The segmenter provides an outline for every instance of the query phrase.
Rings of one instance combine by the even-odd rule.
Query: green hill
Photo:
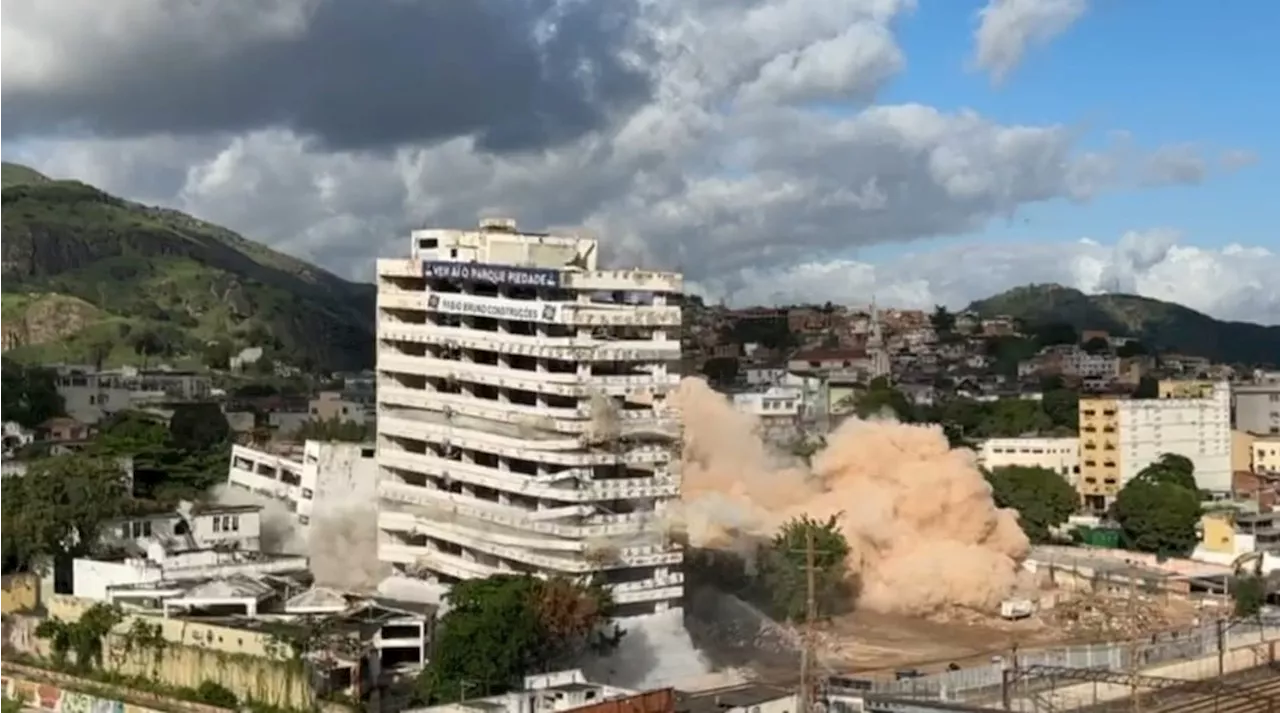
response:
[[[49,182],[49,178],[29,167],[14,163],[4,162],[0,166],[0,187],[5,188],[26,184],[35,184]]]
[[[1006,315],[1017,318],[1028,324],[1067,323],[1078,329],[1102,329],[1117,335],[1135,337],[1161,352],[1208,357],[1218,362],[1255,365],[1280,365],[1280,326],[1265,326],[1249,323],[1221,321],[1180,305],[1134,295],[1118,294],[1087,295],[1077,290],[1056,285],[1031,285],[1014,289],[970,305],[968,309],[983,316]]]
[[[146,356],[172,361],[203,360],[208,353],[259,345],[287,363],[333,369],[365,368],[373,365],[374,286],[353,283],[304,262],[273,251],[231,231],[173,210],[150,207],[121,199],[78,181],[51,180],[26,167],[5,163],[3,179],[3,323],[5,355],[24,361],[134,361]]]

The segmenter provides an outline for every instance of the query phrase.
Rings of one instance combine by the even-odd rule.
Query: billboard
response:
[[[423,277],[430,279],[449,279],[464,280],[495,284],[540,287],[560,287],[560,275],[558,271],[549,269],[517,267],[484,263],[439,261],[424,261],[422,265]]]
[[[427,308],[433,311],[503,320],[552,323],[559,322],[560,305],[527,301],[477,297],[466,295],[431,293],[427,300]]]

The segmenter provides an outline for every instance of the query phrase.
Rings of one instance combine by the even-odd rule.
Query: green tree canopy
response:
[[[855,399],[854,409],[857,416],[864,419],[887,414],[902,422],[913,422],[915,418],[915,410],[911,402],[886,379],[882,377],[878,377],[870,382],[868,389]]]
[[[1076,491],[1062,476],[1048,469],[1036,467],[1009,466],[996,468],[986,473],[987,482],[991,485],[995,502],[998,506],[1018,510],[1021,527],[1033,543],[1041,543],[1050,540],[1051,529],[1066,522],[1072,513],[1076,511],[1079,501]]]
[[[1096,355],[1105,354],[1110,352],[1110,344],[1107,339],[1100,337],[1093,337],[1082,345],[1082,349],[1088,353]]]
[[[1028,331],[1034,339],[1037,345],[1041,347],[1066,344],[1074,344],[1078,342],[1079,334],[1075,328],[1069,323],[1059,322],[1049,322],[1031,326]]]
[[[1166,453],[1157,461],[1146,467],[1139,472],[1137,477],[1156,483],[1170,483],[1193,491],[1197,490],[1193,462],[1188,458],[1178,454]]]
[[[14,421],[27,428],[33,428],[51,418],[65,414],[65,405],[57,390],[57,375],[53,370],[36,367],[27,367],[5,358],[0,363],[0,377],[2,381],[0,392],[3,420]]]
[[[23,476],[3,478],[0,506],[3,510],[3,550],[5,571],[25,571],[59,555],[79,556],[89,553],[97,544],[104,522],[124,513],[129,494],[125,475],[114,460],[74,454],[35,461]]]
[[[1148,351],[1146,347],[1141,341],[1135,340],[1129,340],[1116,349],[1116,356],[1123,358],[1127,358],[1146,355]]]
[[[1251,574],[1233,576],[1229,583],[1229,587],[1233,600],[1233,615],[1238,618],[1244,618],[1258,615],[1266,601],[1266,581],[1263,577]]]
[[[418,678],[416,694],[421,701],[434,704],[478,696],[499,694],[518,686],[525,675],[562,666],[575,655],[587,650],[605,654],[618,645],[623,632],[608,622],[613,601],[600,587],[585,587],[564,579],[541,580],[530,576],[499,575],[483,579],[463,581],[454,586],[447,596],[450,608],[441,619],[435,646],[436,654]]]
[[[336,418],[325,420],[310,420],[303,422],[292,436],[299,440],[310,440],[348,442],[360,443],[373,441],[375,434],[374,423],[370,421],[362,423]]]
[[[847,558],[850,552],[848,541],[840,530],[838,516],[819,521],[806,516],[791,520],[760,550],[758,558],[757,600],[768,606],[770,613],[779,619],[800,620],[807,615],[807,547],[811,535],[813,543],[815,595],[820,615],[829,616],[844,612],[852,605],[854,591],[847,568]]]
[[[116,413],[102,424],[90,452],[101,457],[130,457],[133,461],[135,494],[139,497],[168,503],[202,497],[208,489],[225,478],[229,453],[229,429],[225,417],[214,404],[185,404],[178,407],[169,421],[148,412],[124,411]]]
[[[1044,391],[1041,403],[1041,408],[1049,419],[1054,429],[1075,434],[1078,430],[1079,408],[1079,395],[1077,391],[1065,388],[1058,388]]]
[[[942,305],[936,305],[933,312],[930,316],[930,324],[937,333],[950,332],[954,329],[956,321],[955,315]]]
[[[1120,526],[1126,545],[1136,550],[1164,555],[1184,555],[1190,553],[1198,543],[1197,528],[1202,511],[1198,492],[1193,488],[1188,488],[1174,480],[1152,477],[1135,477],[1121,489],[1112,507],[1112,516]]]

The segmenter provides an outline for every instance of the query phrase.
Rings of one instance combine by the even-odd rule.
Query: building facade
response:
[[[1011,466],[1044,468],[1059,474],[1070,483],[1075,484],[1080,473],[1080,441],[1076,438],[994,438],[983,442],[978,452],[978,461],[981,466],[988,469]]]
[[[610,588],[623,616],[677,607],[683,592],[682,551],[665,533],[665,509],[680,496],[680,417],[666,399],[679,383],[682,276],[673,273],[596,269],[597,242],[589,238],[520,233],[512,221],[487,221],[477,230],[422,230],[413,232],[409,258],[378,260],[378,381],[379,557],[403,572],[443,583],[506,572],[591,578]]]
[[[1280,381],[1249,384],[1237,384],[1232,386],[1233,415],[1235,426],[1238,430],[1265,435],[1280,435]]]
[[[1098,509],[1105,508],[1128,481],[1166,453],[1186,456],[1194,465],[1198,488],[1218,493],[1230,492],[1232,483],[1232,442],[1230,418],[1230,386],[1225,383],[1189,383],[1162,382],[1158,390],[1162,398],[1145,399],[1101,398],[1080,400],[1079,409],[1081,473],[1078,487],[1086,505]]]

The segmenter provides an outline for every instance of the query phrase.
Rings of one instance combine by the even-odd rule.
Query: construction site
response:
[[[817,615],[806,625],[777,624],[752,605],[714,592],[689,592],[686,617],[698,647],[723,657],[715,663],[745,667],[757,681],[840,692],[827,702],[834,707],[856,691],[865,710],[1143,710],[1269,710],[1276,705],[1276,648],[1280,622],[1265,619],[1235,621],[1226,591],[1233,567],[1095,548],[1030,546],[1013,513],[997,508],[970,451],[950,448],[939,429],[888,422],[848,421],[831,434],[809,467],[790,462],[750,437],[752,424],[699,382],[685,381],[677,399],[686,417],[683,513],[693,545],[742,551],[749,536],[770,534],[794,516],[836,517],[851,547],[847,573],[860,584],[852,612],[836,616]],[[718,638],[707,618],[717,619],[729,634]]]

